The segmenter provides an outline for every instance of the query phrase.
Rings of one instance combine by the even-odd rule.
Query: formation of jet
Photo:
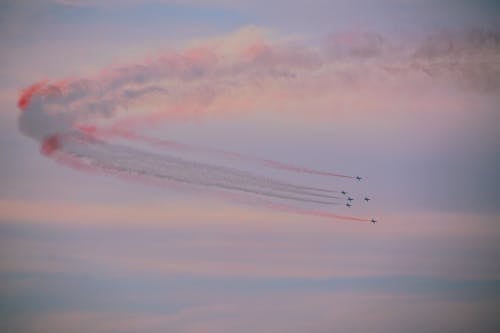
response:
[[[347,196],[347,201],[345,205],[345,206],[349,208],[353,206],[352,205],[351,203],[354,199],[353,197]],[[367,196],[366,196],[362,199],[366,202],[368,202],[372,199]],[[378,221],[373,218],[372,219],[368,221],[371,222],[373,224],[377,223]],[[345,196],[347,195],[347,194],[348,193],[344,190],[343,189],[340,193]],[[354,178],[356,179],[361,182],[362,178],[363,177],[357,176]]]

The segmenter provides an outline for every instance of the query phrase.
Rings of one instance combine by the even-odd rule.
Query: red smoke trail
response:
[[[354,179],[357,177],[330,172],[311,169],[292,165],[283,163],[278,161],[271,160],[265,159],[267,160],[259,160],[269,166],[277,169],[296,172],[303,173],[318,175],[336,177]]]
[[[350,216],[340,215],[332,213],[325,211],[308,209],[304,209],[284,204],[278,204],[262,198],[248,198],[236,193],[231,193],[225,192],[223,193],[219,193],[220,196],[245,204],[255,204],[266,207],[270,209],[285,212],[301,215],[310,216],[315,216],[332,220],[339,220],[359,222],[365,222],[363,223],[371,222],[371,219],[362,218]]]
[[[170,140],[164,140],[148,137],[127,129],[115,127],[104,129],[106,128],[97,128],[96,126],[82,125],[77,125],[76,128],[82,132],[93,137],[101,138],[105,138],[120,137],[132,141],[137,141],[160,147],[172,149],[177,150],[199,150],[202,148],[196,148],[196,147]]]
[[[62,95],[64,90],[73,80],[71,79],[63,79],[65,80],[52,81],[44,80],[37,82],[26,88],[21,90],[18,100],[17,105],[19,109],[23,111],[26,110],[35,96],[47,96]]]
[[[293,165],[273,160],[244,155],[239,153],[190,145],[170,140],[164,140],[145,136],[128,129],[113,127],[109,129],[98,129],[94,126],[89,126],[81,125],[76,127],[87,134],[101,136],[115,136],[134,141],[150,144],[159,147],[177,150],[196,151],[217,154],[228,158],[253,162],[268,167],[279,170],[323,176],[355,179],[355,177],[331,172],[312,169]]]
[[[94,174],[98,173],[98,169],[93,166],[83,162],[82,160],[76,157],[66,153],[62,150],[63,146],[64,136],[53,135],[46,138],[41,144],[40,150],[43,155],[71,168],[81,171],[89,172]]]
[[[17,103],[19,108],[24,111],[28,106],[33,96],[41,91],[46,85],[47,81],[41,81],[36,83],[35,83],[28,87],[22,90],[21,92]]]
[[[57,135],[52,135],[48,137],[42,142],[40,150],[43,155],[48,156],[52,155],[53,153],[61,148],[61,144],[60,139]]]
[[[238,198],[238,201],[246,203],[254,203],[258,201],[267,202],[263,199],[259,198],[250,199],[243,196],[238,197],[235,193],[227,192],[233,190],[229,188],[222,189],[202,187],[197,187],[196,190],[183,184],[168,179],[162,178],[136,170],[130,170],[124,167],[116,166],[108,164],[105,161],[93,160],[85,156],[80,156],[64,151],[63,144],[63,140],[72,141],[74,137],[68,136],[51,136],[44,140],[41,149],[44,154],[57,162],[76,170],[98,175],[109,175],[127,181],[131,181],[147,185],[165,188],[174,189],[179,192],[182,191],[199,194],[201,189],[203,192],[214,193],[224,198],[234,199]],[[308,199],[283,195],[283,197],[276,193],[272,195],[277,199],[307,201]],[[253,192],[253,194],[268,196],[270,193],[260,192]],[[336,204],[334,203],[322,202],[325,204]],[[319,201],[311,201],[319,203]]]
[[[41,151],[47,156],[52,157],[57,150],[59,156],[63,153],[71,155],[92,166],[102,173],[136,179],[158,181],[163,184],[164,180],[206,187],[213,187],[225,190],[239,191],[255,195],[261,195],[278,199],[298,201],[302,203],[309,203],[333,205],[341,204],[330,199],[338,199],[338,197],[312,192],[317,188],[303,187],[297,185],[279,182],[269,178],[257,176],[234,169],[184,160],[166,155],[159,155],[145,152],[118,145],[111,145],[103,141],[84,135],[74,133],[57,136],[50,136],[43,140]],[[77,167],[81,167],[80,163]]]
[[[160,180],[151,176],[132,173],[112,167],[107,167],[94,161],[92,162],[85,161],[81,156],[76,156],[63,150],[65,140],[70,141],[74,139],[70,136],[59,136],[53,135],[44,140],[41,145],[41,153],[57,162],[75,170],[97,175],[108,175],[113,176],[128,182],[129,181],[165,188],[174,189],[178,191],[189,189],[185,186],[181,186],[178,184],[164,179]]]
[[[360,222],[371,222],[370,219],[354,217],[350,216],[340,215],[324,211],[308,209],[304,209],[282,204],[276,204],[268,201],[262,203],[266,205],[266,206],[272,209],[279,210],[296,214],[310,216],[315,216],[328,219],[339,220],[353,221]]]
[[[297,166],[269,159],[264,159],[226,151],[153,138],[114,125],[108,130],[92,125],[108,119],[117,113],[143,102],[165,101],[171,107],[159,113],[125,119],[116,123],[135,129],[141,124],[154,124],[162,120],[171,120],[188,115],[204,113],[211,99],[221,95],[233,86],[232,80],[242,79],[241,83],[258,81],[259,75],[274,80],[281,80],[282,74],[273,74],[273,67],[284,67],[284,73],[300,70],[315,70],[316,57],[309,58],[309,53],[299,50],[275,47],[266,43],[255,43],[234,58],[217,53],[212,47],[191,49],[180,53],[175,52],[138,64],[131,64],[113,68],[94,77],[56,81],[40,81],[23,90],[20,95],[18,105],[22,112],[19,118],[19,127],[22,132],[40,143],[40,150],[43,155],[74,169],[101,175],[108,175],[125,180],[189,190],[194,192],[205,191],[218,193],[224,197],[241,197],[243,201],[257,203],[275,209],[305,215],[332,219],[365,222],[369,220],[310,209],[316,205],[342,205],[336,199],[344,199],[327,192],[339,192],[321,188],[301,186],[231,167],[184,159],[188,156],[169,155],[168,151],[160,154],[112,142],[119,141],[137,142],[170,150],[187,151],[199,151],[249,162],[274,169],[292,172],[352,179],[356,177],[330,172]],[[163,88],[162,84],[172,84],[172,90]],[[81,122],[89,122],[91,126],[77,126]],[[169,93],[180,92],[179,98]],[[159,97],[152,94],[166,93]]]
[[[112,167],[107,167],[93,163],[85,163],[78,157],[61,150],[63,137],[54,136],[45,139],[42,145],[42,150],[45,155],[64,165],[76,170],[96,174],[104,174],[116,177],[126,181],[133,181],[148,185],[159,186],[159,187],[186,191],[188,188],[164,179],[160,180],[151,176],[132,173]],[[308,216],[315,216],[332,220],[338,220],[362,222],[369,222],[372,220],[362,218],[340,215],[318,210],[303,209],[284,204],[278,204],[262,198],[249,198],[237,193],[214,189],[203,189],[207,192],[215,193],[221,197],[246,204],[257,204],[275,210]],[[198,189],[195,193],[200,193]]]
[[[356,217],[347,216],[339,215],[328,212],[323,211],[307,210],[299,211],[295,210],[294,212],[298,214],[309,215],[310,215],[331,219],[339,219],[352,221],[363,222],[371,222],[371,219],[360,218]]]
[[[121,132],[114,130],[108,132],[99,130],[94,126],[77,126],[81,131],[91,135],[82,136],[70,134],[51,135],[42,141],[41,148],[42,154],[62,164],[74,169],[94,174],[110,175],[126,181],[130,181],[179,190],[190,190],[185,184],[180,184],[167,179],[159,178],[153,174],[150,174],[145,170],[128,169],[126,165],[116,165],[108,163],[90,155],[81,155],[65,150],[66,143],[81,143],[89,145],[100,144],[95,140],[107,135],[115,135]],[[231,192],[231,189],[202,188],[203,192],[215,193],[224,198],[228,198],[234,200],[244,203],[256,204],[276,210],[308,216],[315,216],[332,220],[338,220],[362,222],[370,222],[370,220],[356,217],[334,214],[326,211],[307,209],[285,204],[276,203],[260,197],[247,197],[239,193]],[[120,133],[132,139],[142,139],[140,135],[124,131]],[[146,138],[148,143],[155,143],[156,139]],[[200,187],[196,187],[195,193],[200,192]],[[97,138],[93,138],[93,133]],[[160,139],[160,143],[165,144]],[[281,199],[286,199],[286,197],[281,197]]]

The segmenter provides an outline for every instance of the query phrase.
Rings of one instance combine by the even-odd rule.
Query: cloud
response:
[[[84,7],[105,7],[128,6],[149,4],[158,4],[193,5],[200,5],[204,6],[213,5],[230,5],[234,2],[227,0],[189,0],[185,1],[179,0],[106,0],[102,1],[96,0],[49,0],[56,4],[71,6]]]
[[[456,331],[464,328],[468,330],[479,329],[483,332],[494,332],[499,325],[495,315],[495,302],[487,302],[480,304],[464,301],[438,300],[412,293],[400,294],[388,293],[324,292],[307,291],[303,292],[273,292],[261,293],[251,296],[233,296],[223,299],[226,295],[221,293],[208,304],[203,303],[184,307],[176,311],[129,312],[125,311],[105,311],[101,312],[72,310],[50,312],[31,317],[19,326],[26,332],[37,332],[41,330],[55,332],[71,330],[75,332],[85,332],[89,329],[95,332],[109,332],[113,331],[128,332],[155,332],[168,330],[173,333],[189,333],[202,331],[212,333],[247,332],[264,331],[298,333],[306,331],[321,332],[339,331],[360,332],[370,331],[376,333],[386,332],[394,329],[407,332],[419,332],[422,328],[429,332]],[[450,316],[456,319],[449,320]],[[363,315],[363,320],[358,319]]]
[[[497,216],[454,214],[398,214],[380,213],[381,223],[376,226],[310,219],[262,210],[239,208],[229,204],[190,202],[183,205],[174,202],[142,205],[90,205],[62,203],[23,203],[10,201],[1,204],[0,228],[5,236],[1,240],[2,252],[0,270],[5,273],[39,273],[84,274],[96,277],[102,275],[114,278],[119,276],[154,277],[194,276],[209,278],[292,278],[323,279],[343,277],[381,276],[394,275],[398,276],[411,275],[467,279],[487,279],[498,277],[495,255],[484,255],[496,253],[499,235],[495,228]]]

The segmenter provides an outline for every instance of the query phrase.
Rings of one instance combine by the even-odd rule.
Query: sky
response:
[[[212,333],[257,332],[310,333],[343,332],[498,332],[500,328],[500,208],[500,110],[500,6],[496,1],[424,0],[325,1],[133,0],[5,0],[0,3],[0,326],[1,332],[131,332]],[[354,198],[353,207],[346,208],[341,189]]]

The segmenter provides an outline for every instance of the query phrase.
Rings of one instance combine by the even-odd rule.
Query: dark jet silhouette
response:
[[[371,219],[371,223],[373,224],[377,223],[377,220],[373,219]]]
[[[356,176],[356,178],[358,181],[362,180],[362,177],[358,176]]]
[[[354,199],[350,197],[348,197],[347,200],[349,201],[353,201]]]
[[[348,193],[345,191],[341,191],[342,194],[345,195]]]
[[[352,205],[350,203],[346,203],[346,205],[349,209]]]
[[[366,197],[363,199],[367,202],[370,200],[372,200],[368,197]]]

